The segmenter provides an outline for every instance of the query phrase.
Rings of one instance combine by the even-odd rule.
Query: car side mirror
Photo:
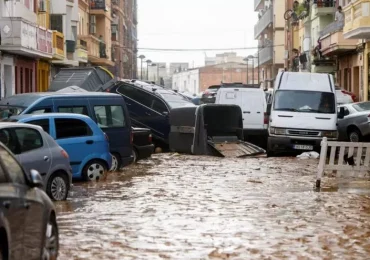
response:
[[[44,183],[42,178],[40,174],[37,170],[32,169],[30,172],[30,182],[32,187],[43,188]]]
[[[271,115],[272,104],[270,103],[268,104],[267,105],[266,114],[269,115]]]
[[[344,107],[340,107],[338,114],[338,119],[343,119],[345,115]]]

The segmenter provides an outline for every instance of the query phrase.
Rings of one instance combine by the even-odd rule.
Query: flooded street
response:
[[[185,156],[173,154],[161,154],[148,161],[144,161],[119,173],[110,174],[104,181],[89,184],[79,183],[75,184],[71,197],[67,202],[57,204],[60,233],[60,259],[235,259],[316,259],[368,259],[370,252],[370,185],[361,182],[355,190],[347,185],[338,186],[334,180],[324,179],[323,185],[326,192],[314,193],[314,175],[318,165],[318,160],[299,160],[295,158],[277,158],[225,159],[206,157]]]

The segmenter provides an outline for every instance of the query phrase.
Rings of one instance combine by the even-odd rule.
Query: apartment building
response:
[[[213,65],[230,62],[237,62],[241,63],[245,62],[243,61],[245,57],[237,56],[237,53],[235,52],[227,52],[219,54],[218,55],[217,53],[215,57],[205,57],[205,66]]]
[[[52,59],[53,55],[53,51],[52,47],[54,43],[52,36],[52,32],[47,28],[49,24],[41,22],[41,16],[38,16],[39,10],[43,10],[42,1],[30,0],[21,0],[17,1],[0,1],[0,19],[1,39],[0,48],[1,54],[0,59],[1,67],[0,65],[1,72],[0,76],[1,80],[1,97],[6,97],[14,94],[21,93],[33,92],[37,91],[38,74],[37,67],[42,68],[45,61]],[[46,67],[45,70],[41,70],[41,74],[48,70]]]
[[[259,19],[254,29],[254,36],[257,41],[258,39],[258,50],[255,58],[259,61],[254,64],[259,67],[260,73],[260,77],[259,81],[271,82],[275,77],[280,69],[284,68],[285,46],[285,20],[283,19],[285,11],[285,1],[267,0],[254,0],[254,4],[255,10],[258,14]]]

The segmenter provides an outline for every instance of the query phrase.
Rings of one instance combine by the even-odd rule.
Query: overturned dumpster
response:
[[[208,155],[224,157],[239,157],[260,155],[265,153],[265,150],[250,143],[244,142],[242,116],[242,112],[239,106],[233,105],[203,104],[197,107],[182,107],[171,110],[170,119],[171,130],[169,136],[169,142],[170,150],[175,152],[192,154],[197,155]]]

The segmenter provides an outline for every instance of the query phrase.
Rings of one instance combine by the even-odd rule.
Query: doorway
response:
[[[357,65],[357,67],[354,67],[353,72],[353,81],[352,92],[355,93],[358,98],[360,95],[360,69]]]
[[[4,96],[5,98],[11,96],[13,94],[12,89],[12,77],[12,66],[8,65],[4,65]]]

